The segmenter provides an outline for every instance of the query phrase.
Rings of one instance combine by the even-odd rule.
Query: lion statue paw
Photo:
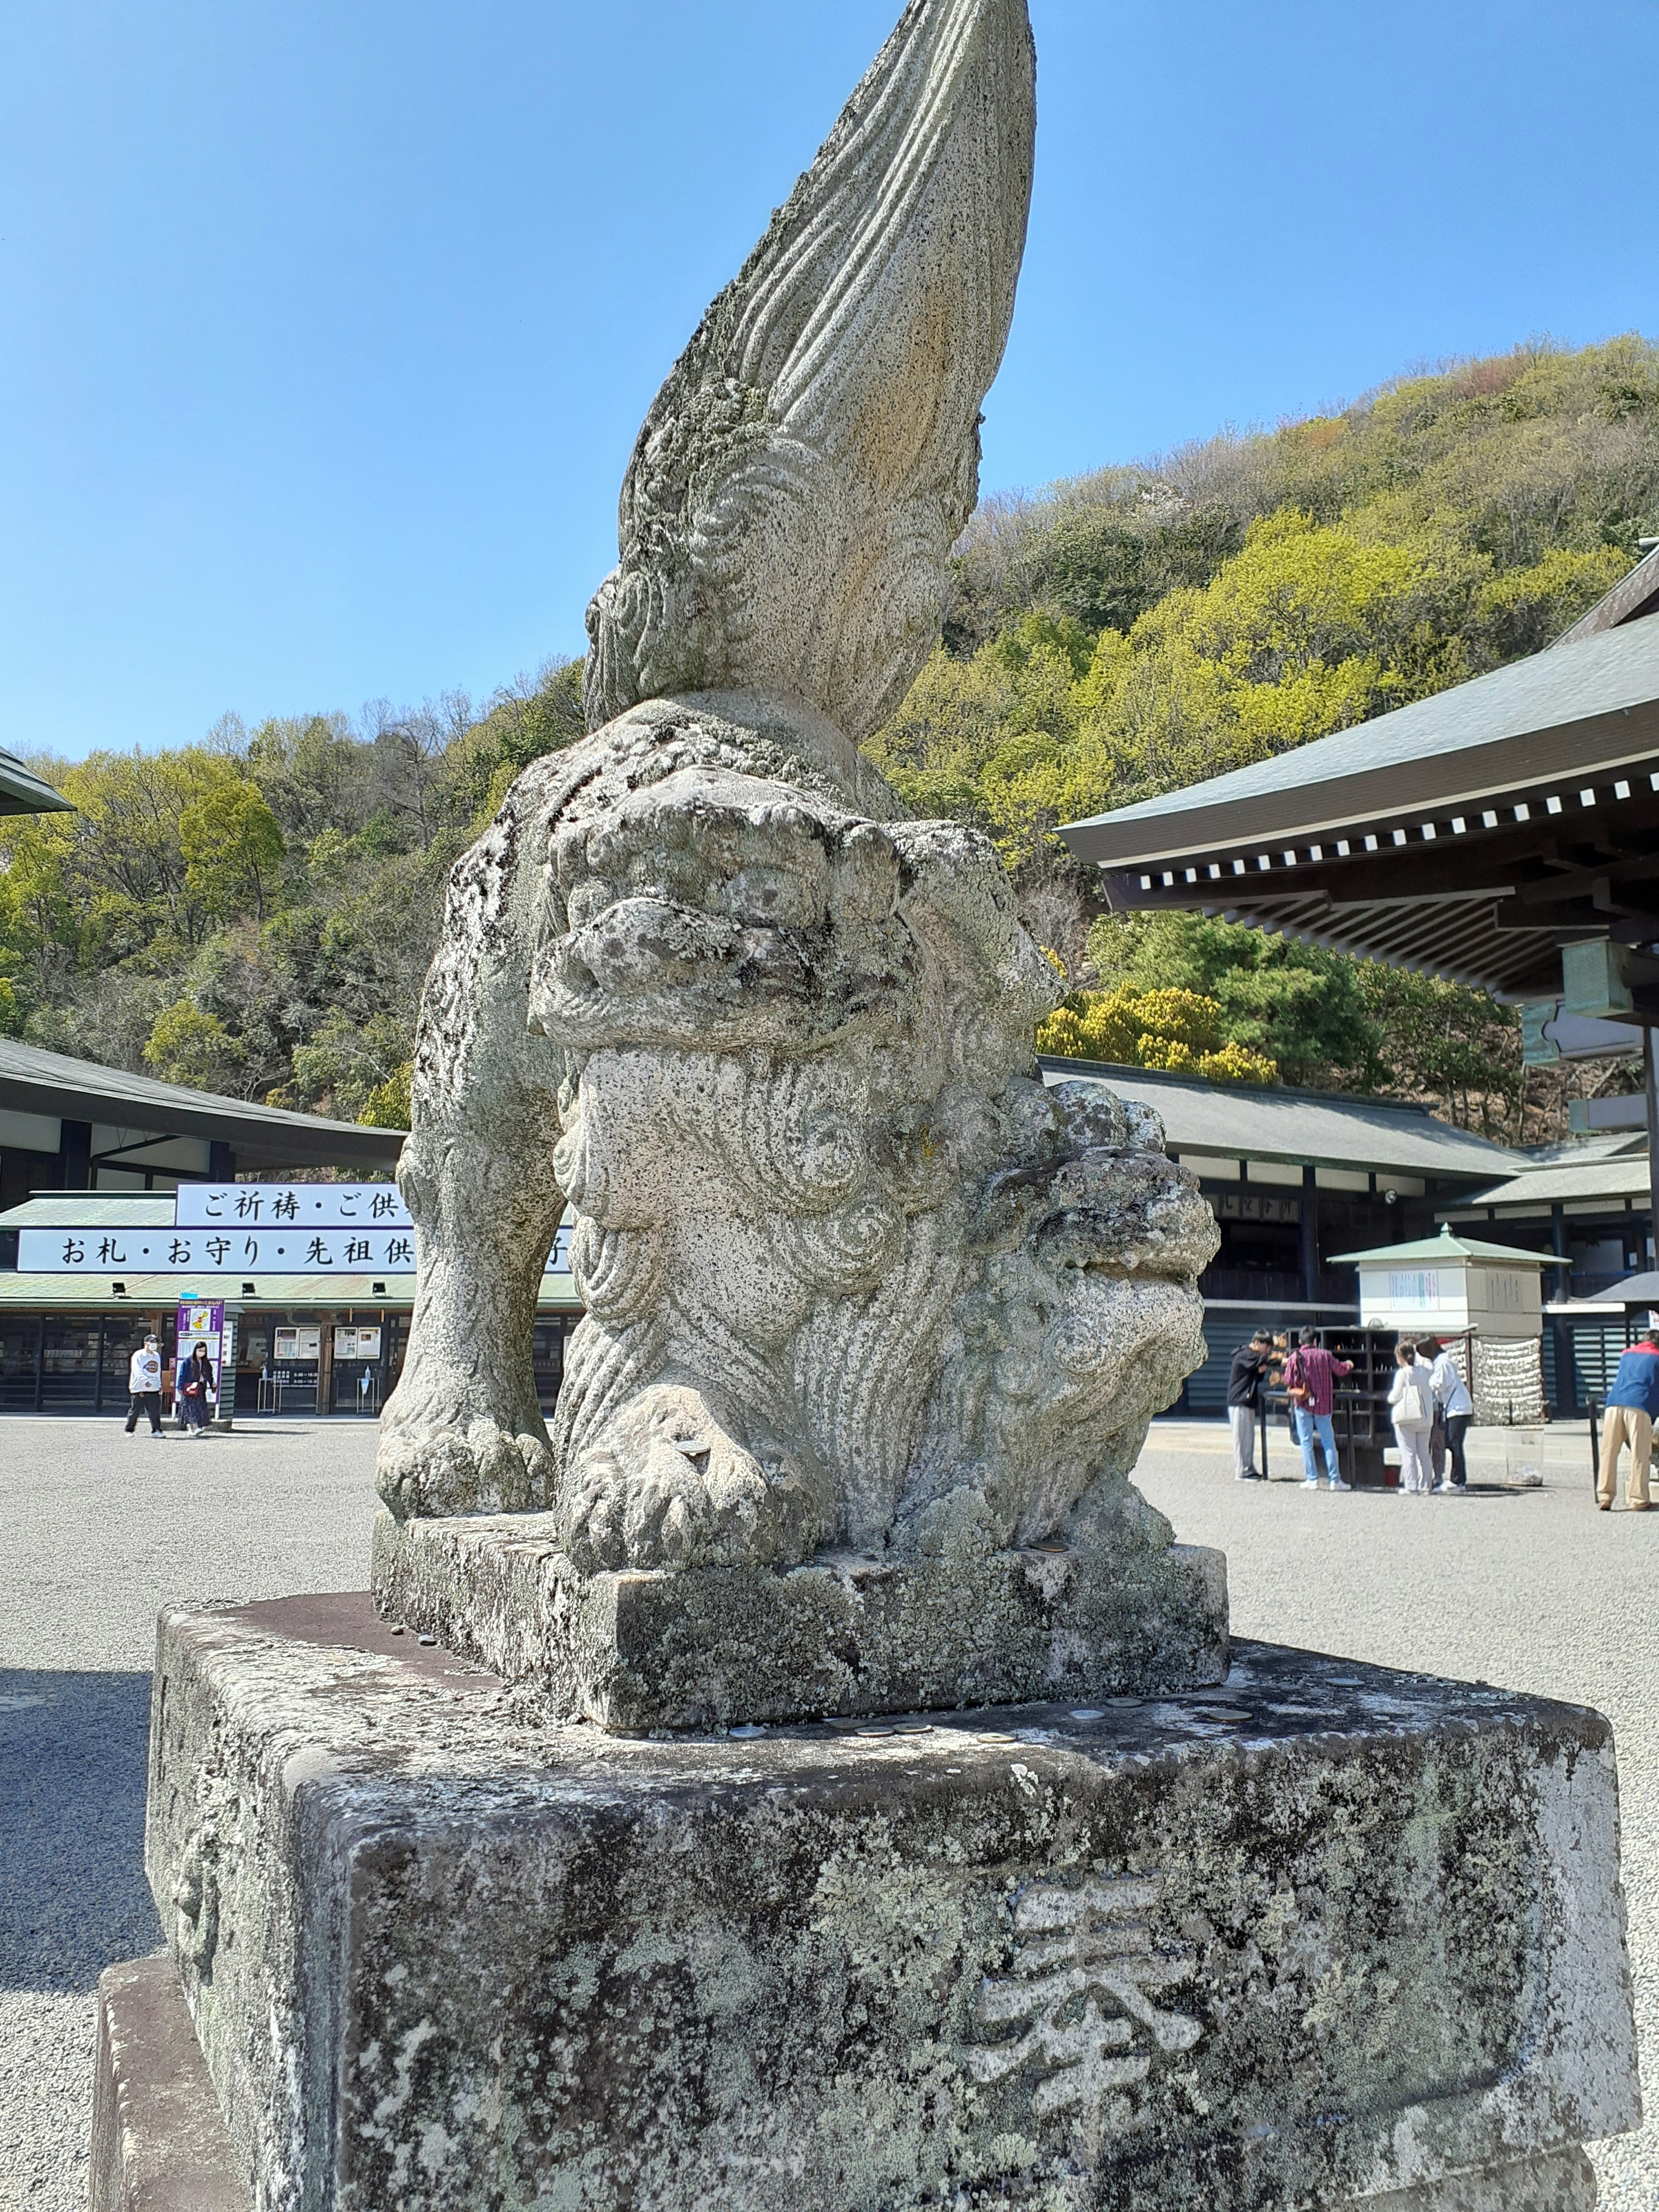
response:
[[[728,1434],[695,1387],[660,1383],[645,1391],[611,1420],[572,1472],[561,1509],[563,1547],[583,1573],[630,1567],[682,1570],[711,1565],[793,1565],[810,1553],[817,1534],[811,1498],[805,1481],[786,1462],[769,1467]]]
[[[553,1458],[540,1416],[515,1416],[473,1402],[463,1384],[445,1404],[442,1419],[433,1420],[412,1401],[392,1401],[384,1415],[376,1464],[376,1489],[398,1520],[429,1515],[542,1510],[552,1501],[556,1477]]]

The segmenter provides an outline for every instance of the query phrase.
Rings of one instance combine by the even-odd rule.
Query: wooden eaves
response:
[[[1062,830],[1071,850],[1103,868],[1108,904],[1116,911],[1172,908],[1200,912],[1486,988],[1508,999],[1555,999],[1561,990],[1560,946],[1592,937],[1633,945],[1659,942],[1659,552],[1655,552],[1553,648],[1451,690],[1240,771]]]

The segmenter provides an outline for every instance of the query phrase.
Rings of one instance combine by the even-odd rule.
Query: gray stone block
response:
[[[753,1565],[579,1575],[564,1554],[551,1514],[396,1522],[383,1510],[376,1522],[373,1580],[380,1610],[504,1675],[542,1686],[556,1710],[618,1733],[1010,1704],[1042,1698],[1078,1701],[1219,1683],[1229,1663],[1225,1557],[1195,1547],[1139,1545],[1091,1553],[1057,1546],[958,1560],[826,1557],[786,1573]]]
[[[100,1978],[98,1991],[89,2187],[89,2212],[251,2212],[251,2189],[237,2166],[171,1957],[160,1955],[110,1967]]]
[[[1583,2212],[1574,2146],[1632,2126],[1638,2114],[1609,1729],[1589,1711],[1258,1646],[1241,1646],[1224,1689],[1073,1710],[1062,1705],[657,1742],[549,1723],[535,1698],[378,1620],[366,1596],[165,1613],[155,1688],[147,1865],[239,2162],[265,2212],[492,2212],[506,2207],[888,2212],[927,2204],[1120,2212],[1293,2212],[1381,2200],[1375,2212]]]
[[[229,2143],[171,1960],[148,1959],[111,1969],[104,1978],[94,2108],[94,2147],[90,2212],[254,2212],[254,2196],[232,2167]],[[1348,2203],[1333,2212],[1594,2212],[1597,2190],[1584,2153],[1575,2148]],[[112,2034],[104,2029],[109,2014],[118,2021]]]
[[[1413,2189],[1364,2200],[1363,2212],[1593,2212],[1598,2197],[1594,2172],[1581,2149],[1450,2177]],[[1348,2212],[1362,2212],[1358,2204]]]

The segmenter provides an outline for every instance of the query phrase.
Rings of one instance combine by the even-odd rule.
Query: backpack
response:
[[[1395,1413],[1395,1420],[1403,1427],[1426,1427],[1431,1423],[1431,1408],[1420,1376],[1418,1364],[1406,1371],[1406,1383]]]

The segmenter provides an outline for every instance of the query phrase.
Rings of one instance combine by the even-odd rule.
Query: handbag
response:
[[[1407,1380],[1396,1408],[1395,1418],[1401,1426],[1411,1428],[1427,1427],[1431,1420],[1431,1409],[1414,1368],[1407,1371]]]

